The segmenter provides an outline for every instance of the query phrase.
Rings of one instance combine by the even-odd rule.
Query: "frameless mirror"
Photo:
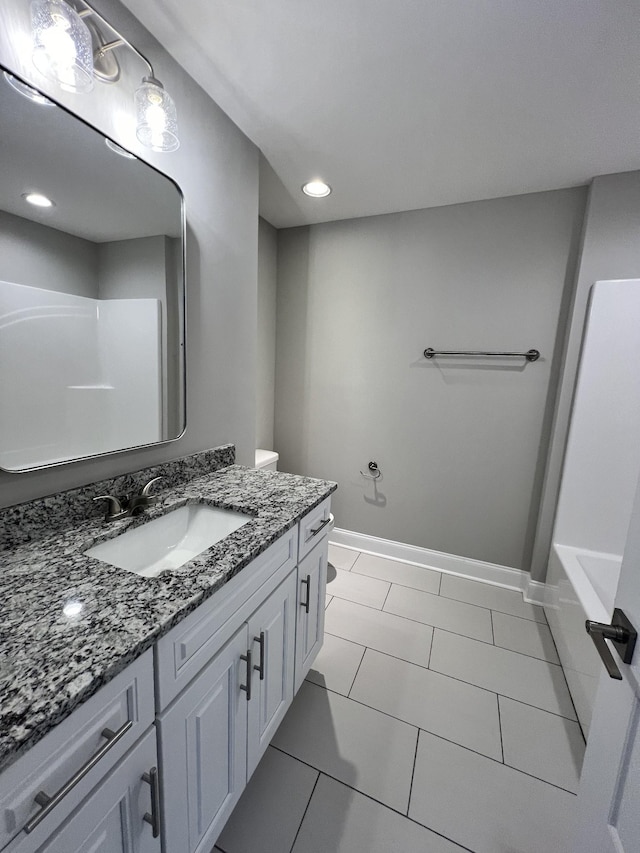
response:
[[[0,469],[19,472],[177,439],[185,429],[184,345],[184,217],[181,191],[171,179],[116,145],[67,110],[45,99],[33,100],[18,91],[21,81],[7,73],[0,73],[0,113],[3,119],[0,140],[0,246]]]

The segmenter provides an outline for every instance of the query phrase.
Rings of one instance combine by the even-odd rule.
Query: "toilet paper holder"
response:
[[[374,480],[379,479],[382,475],[382,473],[378,466],[377,462],[373,461],[370,461],[367,466],[369,473],[360,470],[361,475],[367,479]]]

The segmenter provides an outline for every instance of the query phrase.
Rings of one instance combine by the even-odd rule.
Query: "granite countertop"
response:
[[[2,595],[0,639],[0,770],[9,764],[154,643],[337,488],[335,483],[276,472],[261,471],[233,465],[158,493],[159,502],[140,516],[106,524],[94,517],[42,539],[18,545],[1,553],[0,591]],[[84,556],[85,549],[187,503],[204,503],[248,513],[253,520],[180,568],[150,580]]]

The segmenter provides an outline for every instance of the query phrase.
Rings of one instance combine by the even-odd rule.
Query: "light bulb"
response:
[[[176,150],[179,146],[179,140],[177,134],[177,117],[174,103],[159,81],[152,77],[145,77],[135,94],[135,101],[137,120],[136,134],[139,142],[155,151],[168,152]]]
[[[93,52],[91,35],[85,23],[75,10],[62,0],[34,0],[31,4],[31,13],[33,44],[33,62],[37,69],[45,76],[56,81],[64,90],[72,92],[89,92],[93,86]]]

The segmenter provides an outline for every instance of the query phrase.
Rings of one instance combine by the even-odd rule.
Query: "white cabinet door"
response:
[[[246,783],[247,701],[247,655],[247,628],[245,624],[204,668],[199,675],[158,720],[162,773],[163,853],[209,853]]]
[[[300,562],[298,568],[298,594],[295,677],[295,693],[299,689],[307,673],[311,667],[323,643],[328,550],[328,538],[324,537]]]
[[[296,619],[296,573],[294,570],[249,619],[249,641],[252,652],[252,693],[248,708],[248,733],[247,778],[251,776],[291,703],[294,691],[294,663]]]
[[[151,785],[143,780],[143,775],[157,765],[155,737],[155,730],[150,730],[105,779],[83,802],[69,818],[48,840],[40,849],[38,853],[160,853],[161,846],[159,832],[155,838],[152,825],[145,820],[146,813],[159,821],[159,816],[152,806]]]

